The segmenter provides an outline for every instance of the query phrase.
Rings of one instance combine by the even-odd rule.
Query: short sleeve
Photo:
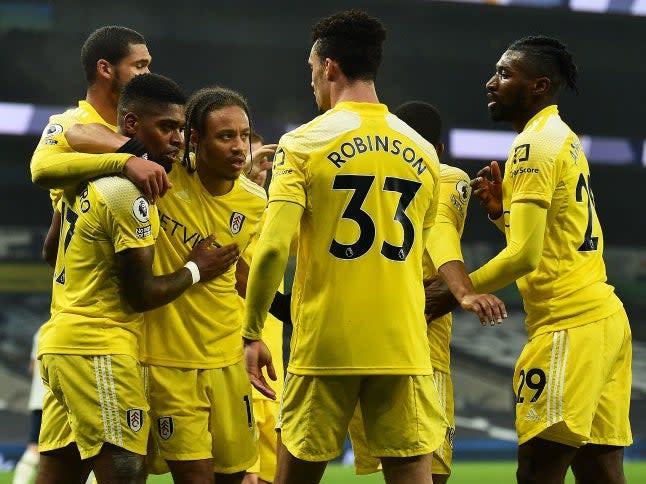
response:
[[[292,138],[285,135],[280,141],[274,159],[272,171],[272,180],[269,189],[269,203],[276,201],[284,201],[293,202],[298,204],[305,208],[307,203],[305,190],[306,184],[306,169],[303,155],[299,153],[297,145]]]
[[[127,249],[146,247],[154,244],[159,230],[159,218],[156,206],[150,204],[146,199],[129,181],[116,177],[108,177],[94,182],[96,188],[105,208],[99,215],[103,217],[102,225],[106,228],[107,233],[113,245],[115,253],[121,252]],[[124,189],[125,184],[130,185]]]
[[[554,146],[554,142],[540,132],[531,132],[519,135],[515,141],[505,168],[505,176],[510,178],[511,184],[511,203],[528,201],[537,203],[541,207],[546,208],[550,206],[554,190],[554,179],[555,165],[559,148]]]

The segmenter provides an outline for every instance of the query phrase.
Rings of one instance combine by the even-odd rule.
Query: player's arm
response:
[[[57,256],[59,239],[60,237],[60,230],[62,218],[61,213],[58,209],[54,209],[51,222],[43,244],[42,253],[43,258],[51,267],[55,267]]]
[[[124,290],[125,299],[136,312],[144,312],[166,304],[174,300],[193,284],[199,281],[207,281],[224,273],[237,260],[239,253],[237,245],[233,244],[215,248],[212,244],[216,238],[212,235],[196,244],[190,254],[187,263],[196,265],[193,271],[185,266],[170,274],[158,276],[153,276],[152,269],[154,254],[154,245],[127,249],[117,253],[120,281]]]
[[[484,265],[470,274],[471,279],[476,290],[483,292],[493,292],[506,286],[536,269],[542,254],[547,215],[547,208],[538,203],[531,201],[520,201],[511,203],[510,218],[510,234],[507,246],[492,259]]]
[[[68,187],[77,185],[87,179],[106,174],[120,173],[128,160],[132,155],[124,153],[91,154],[72,151],[65,137],[65,129],[60,125],[55,125],[59,128],[53,135],[44,135],[33,154],[30,165],[32,180],[35,184],[47,189]]]
[[[259,237],[259,233],[255,233],[252,240],[245,251],[239,259],[236,265],[236,290],[241,298],[246,298],[249,275],[249,264],[246,260],[252,260],[252,254],[255,249]],[[292,324],[290,307],[291,303],[291,294],[284,294],[277,290],[272,302],[268,310],[268,312],[285,324]],[[293,250],[290,246],[290,252]]]
[[[241,335],[248,340],[261,340],[263,326],[271,303],[283,277],[289,255],[291,242],[304,210],[302,206],[296,203],[283,201],[276,201],[269,204],[266,222],[259,240],[251,265],[246,296],[246,312]]]
[[[262,331],[267,314],[284,274],[290,250],[290,245],[305,208],[296,203],[284,201],[276,201],[269,204],[266,221],[251,264],[247,292],[245,317],[243,322],[242,333],[245,349],[245,361],[251,384],[267,397],[275,399],[275,392],[269,386],[262,373],[262,367],[266,365],[268,375],[273,380],[277,379],[269,350],[261,339]]]
[[[460,179],[449,179],[441,184],[440,199],[435,224],[431,230],[427,243],[427,249],[440,276],[446,284],[454,299],[448,294],[433,293],[433,284],[425,284],[427,300],[426,310],[430,318],[434,319],[451,310],[459,303],[463,309],[476,313],[483,324],[489,324],[499,323],[507,316],[505,307],[503,302],[495,296],[490,294],[477,294],[464,266],[460,243],[460,234],[464,225],[465,212],[469,195],[457,193],[454,188]],[[466,188],[468,181],[464,173],[463,183]]]
[[[53,188],[76,185],[86,180],[99,176],[122,173],[138,187],[149,200],[153,201],[164,194],[172,186],[163,167],[153,161],[141,158],[146,152],[145,147],[137,141],[115,132],[102,124],[91,123],[89,124],[76,124],[65,130],[62,135],[72,152],[42,146],[37,149],[32,158],[31,166],[33,182],[45,188]]]

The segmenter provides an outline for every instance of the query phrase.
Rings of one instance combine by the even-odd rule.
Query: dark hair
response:
[[[427,141],[436,147],[440,142],[442,127],[442,123],[440,113],[436,107],[428,103],[420,101],[410,101],[401,105],[392,112],[417,132]]]
[[[186,102],[186,96],[182,90],[176,82],[162,75],[151,73],[146,73],[133,77],[124,87],[120,96],[118,104],[118,116],[120,120],[129,112],[133,112],[139,115],[157,109],[161,106],[166,106],[170,104],[177,104],[183,106]]]
[[[359,10],[348,10],[325,18],[316,23],[312,28],[312,40],[315,45],[315,52],[321,59],[330,58],[338,63],[344,75],[351,80],[375,80],[382,55],[383,43],[386,37],[386,30],[380,21]]]
[[[130,44],[145,44],[145,38],[139,33],[129,28],[115,25],[101,27],[91,33],[86,40],[81,50],[81,61],[88,84],[91,85],[96,79],[96,64],[100,59],[104,59],[114,65],[130,54]]]
[[[252,143],[259,142],[260,144],[264,144],[265,142],[264,137],[260,134],[254,130],[251,130],[250,135],[250,142]]]
[[[184,136],[187,148],[184,153],[182,164],[188,168],[191,172],[195,170],[190,165],[189,150],[189,143],[192,129],[196,131],[198,135],[198,140],[206,131],[206,120],[209,113],[222,108],[232,106],[237,106],[244,110],[250,120],[248,104],[245,98],[237,92],[227,88],[216,86],[212,87],[203,88],[197,91],[190,97],[186,106],[186,122]]]
[[[537,36],[528,36],[515,41],[509,46],[507,50],[519,51],[525,53],[530,59],[538,75],[544,75],[550,78],[557,92],[559,90],[563,81],[571,89],[578,94],[577,80],[578,74],[578,70],[572,55],[564,44],[557,39],[546,36],[539,35]]]

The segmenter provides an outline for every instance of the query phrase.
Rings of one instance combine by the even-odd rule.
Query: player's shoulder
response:
[[[87,102],[81,101],[78,106],[72,107],[61,113],[52,114],[49,118],[48,123],[43,130],[42,135],[42,139],[49,140],[57,139],[58,135],[60,135],[75,124],[93,122],[103,122]],[[55,144],[57,143],[51,142],[45,144]]]
[[[313,151],[320,147],[328,144],[332,141],[345,133],[356,129],[360,127],[362,122],[360,114],[350,110],[342,109],[332,109],[318,116],[309,122],[302,125],[284,134],[279,141],[279,145],[284,148],[291,151]]]
[[[451,165],[440,163],[440,177],[442,183],[446,182],[453,183],[451,182],[465,181],[469,182],[470,180],[468,174],[461,169]]]
[[[125,202],[129,203],[143,196],[140,190],[128,179],[120,176],[107,176],[92,180],[88,185],[89,189],[95,193],[97,197],[103,199],[105,203],[112,206]]]
[[[148,221],[150,217],[150,206],[148,201],[137,187],[128,179],[118,176],[108,176],[95,179],[88,184],[88,191],[93,192],[93,196],[98,199],[108,208],[111,213],[120,215],[131,213],[139,222],[144,223]]]
[[[417,145],[426,152],[431,153],[433,158],[437,159],[437,154],[434,146],[411,127],[393,113],[388,112],[385,117],[385,119],[390,129],[409,138],[413,143]]]
[[[562,120],[556,109],[547,109],[545,113],[536,117],[528,123],[524,130],[516,136],[512,147],[513,153],[513,159],[518,162],[527,160],[533,158],[537,155],[551,159],[557,156],[562,149],[565,143],[575,135],[568,125]]]
[[[420,150],[424,153],[423,159],[430,171],[436,174],[436,177],[439,177],[440,165],[438,157],[434,146],[411,127],[397,116],[389,112],[385,116],[385,121],[391,130],[407,138]]]
[[[267,194],[263,188],[243,175],[239,177],[239,185],[241,189],[249,195],[252,199],[265,204],[267,201]]]

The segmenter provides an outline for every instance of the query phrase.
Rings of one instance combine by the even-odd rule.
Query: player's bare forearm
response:
[[[498,298],[491,294],[477,294],[462,262],[460,261],[449,261],[437,269],[441,277],[446,283],[449,289],[462,308],[467,311],[474,312],[479,318],[482,324],[492,324],[501,323],[503,319],[507,317],[506,309],[503,302]]]
[[[42,254],[44,259],[50,267],[55,267],[57,256],[59,239],[60,237],[60,230],[62,218],[61,214],[58,210],[54,210],[51,223],[43,245]]]
[[[240,297],[245,298],[246,296],[247,285],[249,274],[249,266],[243,258],[239,258],[236,264],[236,289]]]
[[[193,284],[191,272],[184,267],[168,275],[152,276],[152,266],[154,255],[154,245],[149,247],[128,249],[117,254],[120,272],[120,281],[122,285],[125,298],[132,308],[138,312],[144,312],[164,305],[174,300]]]
[[[428,321],[434,320],[454,310],[459,304],[445,282],[440,277],[436,277],[424,282],[425,294],[425,313]]]

